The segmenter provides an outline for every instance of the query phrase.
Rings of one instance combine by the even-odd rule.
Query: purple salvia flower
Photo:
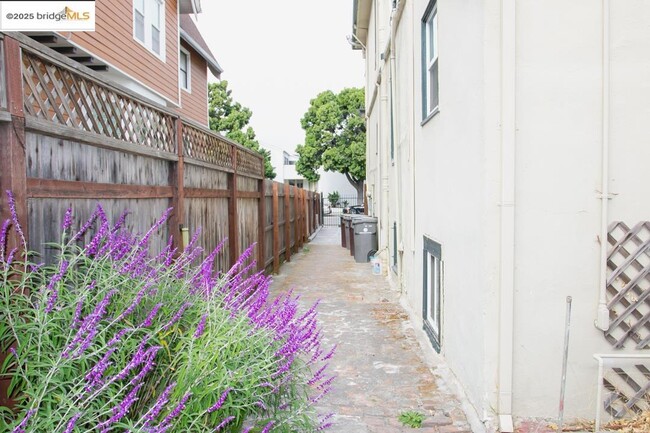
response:
[[[86,375],[85,379],[88,383],[85,390],[86,392],[90,392],[94,388],[101,384],[103,375],[107,368],[111,365],[110,358],[114,352],[115,352],[116,348],[110,348],[104,355],[91,369]]]
[[[115,233],[118,232],[123,225],[126,219],[130,212],[126,209],[120,216],[119,218],[111,230],[111,231]]]
[[[113,337],[108,343],[108,347],[111,347],[118,343],[128,332],[133,331],[133,329],[131,328],[126,328],[121,330],[116,334]]]
[[[188,308],[192,305],[191,303],[187,302],[182,305],[177,313],[173,316],[171,320],[164,325],[162,329],[164,331],[166,331],[172,326],[179,321],[182,316],[187,309]]]
[[[85,298],[81,298],[77,303],[77,305],[75,309],[75,313],[73,319],[72,328],[75,329],[79,328],[82,322],[81,321],[81,315],[83,310],[84,302]]]
[[[4,261],[5,258],[4,253],[6,249],[7,243],[7,236],[9,228],[12,222],[8,219],[3,222],[2,228],[0,230],[0,261]]]
[[[155,365],[154,360],[157,353],[161,348],[160,346],[155,346],[150,348],[149,348],[145,354],[144,361],[143,360],[144,365],[141,370],[130,382],[130,384],[134,384],[138,383],[143,380],[146,375],[153,369]]]
[[[161,303],[157,303],[152,309],[149,313],[145,320],[137,327],[141,328],[145,328],[151,326],[156,315],[163,304]]]
[[[23,242],[23,246],[25,243],[25,237],[21,226],[18,217],[16,207],[15,197],[11,191],[7,190],[6,193],[8,197],[8,201],[11,217],[15,228],[20,238]]]
[[[208,409],[208,413],[211,413],[221,408],[225,401],[228,395],[233,388],[229,387],[222,394],[217,402],[212,406]]]
[[[61,264],[60,271],[52,277],[48,285],[47,290],[53,292],[48,299],[48,302],[45,311],[46,313],[50,313],[53,309],[55,305],[58,298],[58,291],[55,286],[60,281],[67,270],[69,265],[69,261],[63,261]]]
[[[116,320],[118,322],[130,314],[135,310],[147,293],[148,289],[153,285],[153,282],[148,282],[136,295],[134,299],[127,309],[120,314]]]
[[[35,409],[31,409],[27,411],[27,412],[21,423],[16,426],[12,431],[12,433],[25,433],[25,427],[27,424],[30,418],[35,414],[36,410]]]
[[[190,392],[185,394],[176,407],[166,416],[161,425],[168,426],[173,419],[177,417],[182,411],[185,407],[185,405],[193,393]]]
[[[331,376],[331,377],[317,386],[318,389],[321,390],[325,389],[325,388],[329,387],[336,378],[336,376]]]
[[[71,227],[72,223],[72,208],[68,208],[65,213],[64,220],[62,226],[62,230],[65,231]]]
[[[79,412],[71,418],[67,425],[65,430],[64,433],[72,433],[76,423],[83,413]]]
[[[267,411],[268,409],[264,402],[260,400],[255,403],[255,405],[261,408],[262,410]]]
[[[201,228],[199,227],[194,233],[190,241],[186,247],[185,247],[184,251],[189,251],[193,249],[201,233]]]
[[[18,249],[17,248],[13,248],[9,253],[7,257],[6,263],[5,265],[7,270],[10,267],[14,259],[15,255],[18,251]]]
[[[252,430],[254,426],[248,426],[250,427],[246,427],[242,432],[243,433],[248,433]]]
[[[204,314],[201,319],[196,329],[194,334],[194,338],[198,338],[204,333],[207,319],[207,314]]]
[[[275,421],[270,421],[270,422],[266,424],[266,425],[260,433],[268,433],[271,429],[275,423]]]
[[[151,423],[160,413],[167,403],[173,389],[176,385],[176,383],[172,383],[167,387],[159,397],[154,405],[145,415],[145,421],[144,426],[149,427]]]
[[[84,224],[76,234],[72,237],[71,242],[73,242],[81,238],[95,221],[97,219],[98,215],[97,211],[95,211],[91,216]]]
[[[136,394],[144,384],[139,384],[134,387],[119,405],[113,408],[113,415],[107,420],[99,424],[96,428],[100,428],[102,433],[108,432],[110,426],[119,420],[127,414],[130,408],[137,400]]]
[[[325,370],[328,366],[328,364],[325,364],[317,371],[311,379],[307,382],[310,386],[318,382],[322,377],[322,375]]]
[[[335,353],[337,348],[337,345],[334,345],[328,354],[324,356],[321,360],[321,361],[325,361],[330,359]]]
[[[158,230],[159,227],[165,223],[168,219],[171,212],[174,209],[170,207],[166,210],[158,221],[152,225],[152,226],[145,234],[138,244],[138,247],[142,247],[146,244],[153,233]]]
[[[80,327],[72,341],[64,350],[62,354],[62,358],[67,358],[70,356],[70,352],[77,347],[80,346],[76,354],[79,355],[85,351],[89,346],[97,332],[96,327],[106,313],[106,309],[110,302],[111,297],[116,293],[116,290],[110,290],[96,307],[92,313],[85,317]]]
[[[145,337],[141,342],[138,348],[129,362],[115,377],[114,380],[121,380],[127,377],[130,371],[145,361],[147,355],[147,351],[145,348],[145,346],[148,341],[148,337]]]
[[[229,416],[223,420],[214,430],[216,432],[220,431],[220,430],[228,424],[235,419],[235,416]]]

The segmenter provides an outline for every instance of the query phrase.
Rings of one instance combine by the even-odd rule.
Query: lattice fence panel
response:
[[[244,173],[250,175],[254,177],[262,177],[262,171],[263,163],[262,158],[241,149],[237,149],[237,166],[238,172]]]
[[[27,114],[32,117],[83,130],[89,132],[170,153],[176,153],[174,117],[89,79],[72,70],[50,63],[24,50],[22,59],[23,63],[24,105]]]
[[[608,302],[608,307],[610,314],[610,328],[604,335],[614,348],[633,347],[638,350],[650,348],[650,221],[643,221],[631,228],[622,222],[615,222],[609,227],[608,241],[610,248],[607,264],[608,270],[607,286]]]
[[[219,137],[217,134],[207,132],[184,123],[183,126],[183,150],[185,156],[232,170],[233,164],[231,151],[232,145]]]
[[[648,365],[638,364],[633,366],[611,368],[605,371],[602,384],[605,390],[603,405],[605,412],[615,419],[619,419],[646,411],[650,409],[650,372]]]

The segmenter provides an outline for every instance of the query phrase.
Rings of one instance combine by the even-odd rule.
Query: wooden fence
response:
[[[99,74],[82,66],[20,34],[0,34],[0,155],[1,218],[9,217],[4,190],[12,190],[16,197],[18,215],[26,229],[29,247],[49,257],[53,253],[44,247],[45,243],[58,240],[65,208],[74,207],[77,225],[86,219],[100,201],[110,219],[115,218],[126,209],[130,210],[129,229],[142,233],[169,207],[174,207],[169,223],[156,239],[153,248],[160,248],[171,235],[176,246],[182,247],[181,231],[203,229],[198,242],[209,252],[225,238],[229,238],[217,259],[218,266],[223,269],[232,265],[243,250],[256,243],[254,255],[260,269],[278,270],[281,261],[289,259],[315,230],[320,219],[318,194],[264,179],[264,164],[261,156],[193,122],[183,119],[172,110],[147,102],[134,92],[109,82]]]

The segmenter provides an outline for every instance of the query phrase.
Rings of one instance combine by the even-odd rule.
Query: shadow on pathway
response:
[[[337,375],[332,392],[319,402],[320,413],[336,413],[330,432],[361,433],[408,432],[437,433],[471,432],[460,404],[436,373],[436,366],[426,361],[408,317],[399,303],[397,294],[391,290],[384,277],[373,275],[370,264],[357,264],[346,249],[340,248],[340,229],[324,227],[313,241],[308,244],[303,252],[292,257],[292,261],[283,265],[280,275],[275,276],[272,291],[278,293],[292,289],[300,296],[304,307],[320,299],[319,316],[326,347],[338,344],[337,352],[331,362],[330,372]],[[402,426],[398,421],[398,414],[405,410],[418,410],[427,416],[421,429],[413,429]]]

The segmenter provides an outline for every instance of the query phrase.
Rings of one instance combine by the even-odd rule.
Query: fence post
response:
[[[280,245],[279,222],[279,204],[278,183],[274,181],[272,185],[273,191],[273,200],[272,204],[273,220],[273,273],[279,273],[280,263]]]
[[[170,183],[172,187],[172,194],[173,192],[172,203],[173,211],[169,221],[169,234],[173,236],[173,243],[179,254],[183,248],[182,234],[181,230],[184,225],[185,217],[184,200],[185,202],[184,191],[184,157],[183,134],[182,130],[183,126],[181,118],[175,118],[175,137],[177,148],[178,161],[172,165],[172,169],[170,172]]]
[[[260,196],[258,206],[258,241],[257,245],[258,253],[258,271],[263,271],[266,266],[266,246],[265,248],[266,239],[266,186],[264,177],[258,182],[258,188],[260,192]],[[264,176],[264,160],[262,162],[262,175]]]
[[[6,194],[6,190],[12,191],[16,204],[16,212],[27,242],[28,238],[27,207],[25,120],[22,84],[22,63],[20,43],[11,37],[4,36],[4,57],[2,61],[5,66],[7,107],[11,115],[11,121],[0,123],[0,153],[4,162],[3,168],[0,172],[0,217],[2,222],[10,217],[10,213]],[[15,247],[20,247],[20,241],[15,231],[8,238],[7,252]],[[5,82],[0,84],[5,86]]]
[[[309,207],[307,204],[307,196],[309,192],[303,189],[300,193],[302,206],[302,231],[303,243],[305,243],[309,237]]]
[[[229,200],[228,210],[229,244],[229,254],[231,267],[235,264],[239,256],[239,237],[237,199],[237,150],[235,146],[231,144],[231,158],[233,171],[228,178]]]
[[[0,59],[5,69],[6,83],[0,83],[6,89],[7,107],[11,116],[11,120],[7,122],[0,122],[0,153],[4,161],[3,167],[0,171],[0,224],[11,217],[6,190],[12,191],[15,200],[17,216],[23,230],[26,242],[28,242],[28,224],[26,166],[26,144],[24,104],[22,86],[22,65],[21,50],[19,42],[5,35],[4,39],[0,39],[3,49],[4,58]],[[0,381],[0,406],[14,407],[14,401],[7,396],[7,390],[10,384],[10,379],[3,377]],[[14,229],[7,237],[6,252],[16,248],[21,249],[21,240]],[[0,352],[0,363],[4,362],[5,354]]]
[[[294,187],[294,242],[297,253],[300,246],[301,239],[300,228],[300,218],[301,210],[299,198],[300,190],[298,187]]]
[[[285,219],[285,260],[290,263],[291,251],[292,247],[291,242],[291,231],[290,233],[291,226],[290,219],[291,221],[290,202],[291,199],[290,194],[290,187],[288,183],[284,183],[284,197]]]

